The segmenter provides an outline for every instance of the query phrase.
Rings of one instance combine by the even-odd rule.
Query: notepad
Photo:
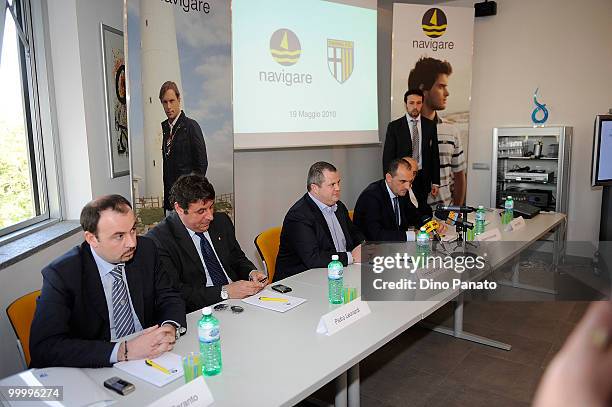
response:
[[[144,359],[116,363],[114,366],[119,369],[142,380],[146,381],[158,387],[161,387],[183,376],[182,359],[180,355],[169,352],[159,357],[152,360],[157,364],[167,369],[171,374],[167,374],[146,364]]]
[[[269,290],[264,290],[256,294],[242,300],[243,302],[263,308],[279,312],[285,312],[307,301],[304,299],[290,296]]]

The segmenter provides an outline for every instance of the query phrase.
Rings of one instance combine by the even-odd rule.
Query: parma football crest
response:
[[[340,83],[344,83],[352,74],[354,66],[354,45],[353,41],[349,41],[332,39],[327,39],[327,57],[329,70],[333,77]]]

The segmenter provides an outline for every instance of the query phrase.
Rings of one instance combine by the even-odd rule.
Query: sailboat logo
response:
[[[290,66],[297,63],[301,55],[301,46],[297,35],[289,29],[284,28],[276,31],[272,34],[270,41],[270,50],[273,60],[284,66]]]
[[[426,35],[431,38],[437,38],[441,36],[445,33],[447,26],[447,18],[445,14],[441,9],[437,8],[431,8],[423,15],[422,22],[422,29],[425,34]]]

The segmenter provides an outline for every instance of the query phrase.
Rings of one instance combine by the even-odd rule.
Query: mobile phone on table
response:
[[[122,395],[126,395],[134,391],[135,387],[133,384],[115,376],[104,381],[104,385],[105,387],[114,391]]]
[[[282,293],[287,293],[292,291],[293,290],[289,287],[281,284],[277,284],[271,287],[271,288],[276,291]]]

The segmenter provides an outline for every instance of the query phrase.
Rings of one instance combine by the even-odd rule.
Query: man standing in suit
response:
[[[84,231],[85,242],[71,250],[43,269],[43,284],[31,328],[30,347],[32,357],[30,367],[40,368],[51,366],[80,367],[107,367],[119,361],[156,357],[172,349],[180,334],[186,331],[185,305],[178,292],[173,289],[169,278],[160,265],[158,254],[154,243],[146,238],[136,236],[136,219],[129,202],[120,195],[109,195],[91,201],[82,209],[80,221]],[[135,333],[139,334],[128,340],[122,338]]]
[[[204,176],[198,174],[182,175],[171,188],[170,198],[175,210],[146,234],[156,243],[160,253],[162,267],[168,271],[173,280],[173,285],[180,290],[188,312],[231,298],[240,299],[257,293],[265,287],[266,275],[258,271],[251,261],[246,257],[235,237],[234,227],[229,217],[224,213],[214,213],[215,190]]]
[[[383,152],[383,172],[387,169],[393,159],[409,156],[415,159],[418,164],[418,174],[413,183],[413,189],[420,203],[426,202],[428,194],[437,195],[440,181],[440,162],[435,124],[432,120],[422,117],[420,113],[423,102],[423,92],[418,89],[410,89],[403,95],[407,114],[389,123],[386,134]]]
[[[410,87],[421,89],[424,95],[423,105],[421,115],[425,118],[429,119],[436,123],[440,166],[440,185],[439,194],[428,197],[428,203],[434,207],[438,204],[449,205],[463,205],[465,201],[466,185],[466,166],[464,152],[459,130],[457,126],[440,117],[437,112],[446,109],[449,94],[448,87],[449,77],[452,73],[452,65],[448,62],[429,57],[419,59],[409,74],[408,82]]]
[[[284,220],[280,238],[280,247],[276,262],[276,272],[274,277],[276,281],[299,273],[309,269],[327,267],[332,255],[337,255],[344,266],[361,261],[361,243],[365,238],[349,217],[347,208],[340,200],[340,174],[332,164],[325,162],[317,162],[310,167],[307,180],[307,193],[290,208]]]
[[[206,147],[202,130],[196,121],[187,117],[181,109],[181,102],[180,93],[176,83],[167,80],[162,86],[159,93],[159,97],[167,117],[161,124],[163,133],[162,149],[163,165],[164,209],[170,212],[173,208],[173,204],[169,199],[170,188],[181,175],[196,173],[206,175],[208,165]]]
[[[416,237],[414,227],[419,227],[424,213],[412,203],[410,199],[400,199],[410,195],[411,186],[415,176],[415,172],[410,162],[400,158],[391,161],[386,171],[385,178],[371,183],[360,195],[355,206],[354,223],[363,232],[368,241],[414,241]]]

